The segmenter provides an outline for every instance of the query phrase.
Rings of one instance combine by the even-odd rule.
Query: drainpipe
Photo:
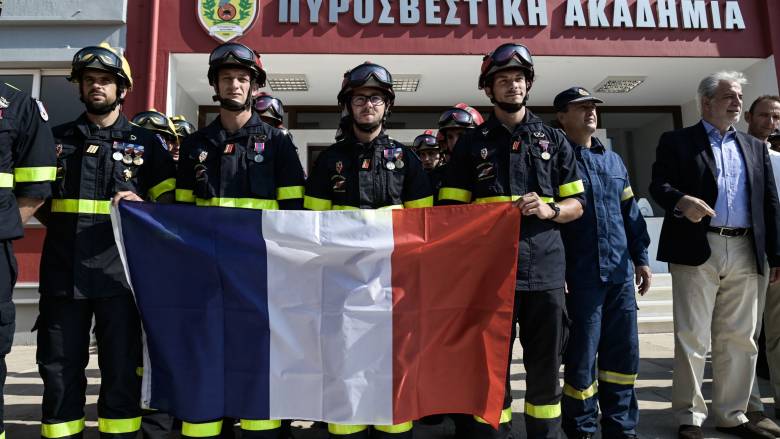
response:
[[[151,0],[151,20],[150,43],[149,51],[150,55],[147,78],[147,90],[146,105],[145,109],[155,108],[156,75],[157,71],[157,54],[159,22],[159,0]]]

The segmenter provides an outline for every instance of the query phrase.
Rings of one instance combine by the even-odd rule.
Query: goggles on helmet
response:
[[[438,142],[435,136],[431,134],[426,133],[418,136],[414,139],[413,144],[413,149],[418,150],[422,149],[439,148]]]
[[[440,116],[438,123],[440,127],[451,127],[455,126],[467,128],[476,126],[473,116],[468,111],[458,108],[453,108],[446,111]]]
[[[217,61],[223,60],[231,56],[238,60],[251,64],[259,64],[259,59],[256,53],[249,48],[241,44],[223,44],[212,51],[209,58],[209,65]]]
[[[118,55],[110,50],[96,46],[90,46],[80,50],[74,55],[72,63],[74,68],[82,68],[96,60],[106,67],[121,70],[122,68],[122,60]]]
[[[534,65],[532,57],[529,50],[523,45],[511,43],[500,45],[495,51],[484,56],[478,85],[480,89],[485,85],[484,83],[489,75],[499,70],[514,60],[514,63],[519,67],[527,69],[530,73],[529,80],[533,80],[533,69]]]
[[[383,67],[375,64],[365,63],[345,73],[342,87],[347,86],[355,87],[363,85],[372,77],[381,84],[391,89],[393,85],[392,74]]]
[[[170,119],[174,126],[176,133],[179,137],[185,137],[195,132],[195,128],[192,124],[185,120],[183,116],[175,116],[170,118]]]
[[[156,111],[148,110],[150,111],[144,111],[137,114],[133,117],[132,122],[144,128],[155,130],[162,131],[173,136],[177,134],[174,126],[165,115]]]
[[[282,117],[284,113],[284,109],[282,104],[280,100],[268,95],[264,95],[257,98],[255,104],[255,108],[258,112],[263,113],[270,110],[274,117],[278,118]]]

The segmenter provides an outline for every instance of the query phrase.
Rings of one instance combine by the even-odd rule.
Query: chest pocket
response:
[[[529,146],[529,153],[538,189],[540,196],[549,197],[553,197],[558,194],[557,185],[554,183],[558,181],[557,167],[553,165],[557,162],[557,147],[546,137],[541,138],[531,135]]]
[[[246,149],[245,158],[250,193],[253,198],[273,200],[276,200],[275,169],[275,161],[274,150],[272,146],[265,137],[260,137],[254,142],[250,142]]]
[[[216,192],[213,186],[213,179],[219,179],[219,156],[212,151],[208,151],[205,142],[201,147],[192,149],[189,153],[188,157],[194,164],[192,170],[195,184],[193,190],[195,197],[203,199],[210,199],[216,197]]]
[[[357,178],[353,168],[353,163],[349,160],[342,158],[331,158],[327,163],[327,174],[329,177],[329,182],[332,201],[334,205],[347,205],[347,194],[350,190],[349,186],[354,184],[353,179]]]
[[[80,161],[76,146],[71,144],[58,144],[56,146],[57,159],[56,170],[56,179],[53,188],[53,198],[70,198],[75,197],[79,194]]]
[[[475,165],[473,172],[473,180],[475,183],[475,195],[480,198],[503,194],[503,189],[498,177],[500,164],[498,158],[496,149],[484,147],[473,153],[472,161]]]
[[[12,169],[13,153],[13,146],[15,142],[16,134],[12,127],[11,121],[7,119],[0,119],[0,169]]]

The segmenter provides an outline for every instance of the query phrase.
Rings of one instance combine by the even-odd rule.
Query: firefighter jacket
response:
[[[553,202],[568,198],[577,199],[584,207],[583,184],[579,177],[572,148],[561,131],[547,126],[527,108],[524,121],[510,131],[494,116],[476,129],[467,131],[460,138],[454,149],[439,196],[440,204],[459,203],[480,203],[513,201],[530,192],[536,192],[544,202]],[[523,216],[521,228],[516,288],[523,291],[545,290],[563,288],[565,280],[565,256],[558,223],[551,220],[541,220],[535,216]]]
[[[282,131],[263,122],[254,111],[248,122],[235,133],[228,133],[222,126],[219,118],[203,129],[186,138],[181,146],[177,175],[176,201],[202,206],[214,206],[255,209],[298,209],[302,208],[304,174],[296,149],[289,136]]]
[[[162,195],[175,189],[174,163],[169,154],[151,132],[133,124],[122,114],[112,126],[103,128],[93,125],[83,113],[78,119],[54,128],[57,159],[56,181],[52,184],[52,201],[41,209],[49,210],[46,235],[41,259],[40,278],[40,294],[81,298],[99,298],[131,293],[115,242],[110,216],[111,199],[119,191],[131,191],[148,201],[155,201]]]

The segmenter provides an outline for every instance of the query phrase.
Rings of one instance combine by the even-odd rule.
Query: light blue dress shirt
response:
[[[723,137],[717,128],[702,119],[713,153],[717,172],[716,178],[718,195],[714,208],[716,215],[711,221],[710,225],[717,227],[747,228],[752,226],[746,165],[736,138],[736,130],[731,126]]]

